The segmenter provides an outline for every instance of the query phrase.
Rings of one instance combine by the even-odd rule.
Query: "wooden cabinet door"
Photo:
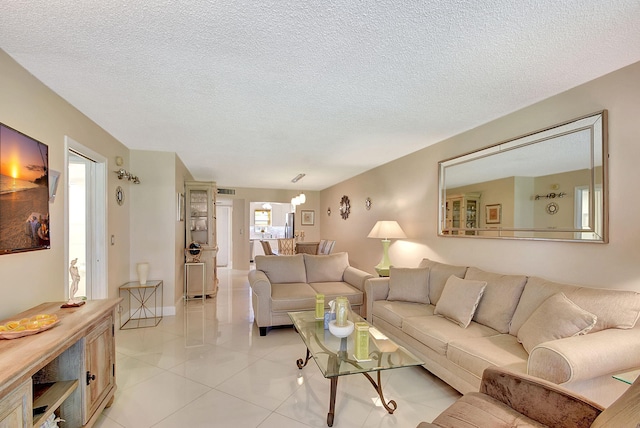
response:
[[[85,406],[85,412],[84,423],[86,424],[106,397],[115,386],[114,373],[114,348],[113,325],[113,317],[109,316],[99,323],[97,327],[90,331],[85,340],[85,398],[84,402]]]
[[[32,408],[31,404],[32,386],[32,382],[30,378],[0,401],[0,428],[31,428],[32,424]]]

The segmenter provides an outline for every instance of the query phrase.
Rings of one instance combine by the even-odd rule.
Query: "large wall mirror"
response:
[[[606,185],[608,152],[607,145],[607,111],[602,111],[457,157],[439,162],[439,236],[556,240],[606,243],[608,230],[607,191]]]

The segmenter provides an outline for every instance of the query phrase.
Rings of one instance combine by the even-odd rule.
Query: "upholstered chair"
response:
[[[615,428],[629,427],[634,428],[640,426],[640,378],[633,383],[621,397],[606,409],[582,396],[550,382],[531,376],[513,373],[501,368],[491,367],[484,370],[480,391],[466,394],[444,411],[431,423],[421,422],[417,428],[446,427],[485,427],[489,428],[530,427],[579,428],[583,427],[602,428],[606,427]]]

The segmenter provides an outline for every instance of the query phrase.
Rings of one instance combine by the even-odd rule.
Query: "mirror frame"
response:
[[[451,158],[439,161],[439,193],[438,236],[451,237],[512,239],[601,243],[608,243],[608,129],[607,110],[603,110],[546,128]],[[602,225],[596,229],[594,215],[589,215],[589,229],[566,228],[527,228],[503,227],[493,224],[489,227],[457,228],[447,228],[447,186],[446,181],[448,168],[486,158],[539,143],[546,142],[551,139],[584,130],[589,130],[591,135],[590,148],[589,213],[595,212],[596,200],[594,189],[596,185],[602,183]],[[601,175],[595,169],[597,157],[602,160]],[[594,238],[576,238],[577,234],[591,233]],[[482,215],[484,205],[478,204],[476,215]],[[540,195],[532,195],[533,199],[538,200]],[[574,238],[567,237],[573,233]],[[599,235],[597,229],[603,231]]]

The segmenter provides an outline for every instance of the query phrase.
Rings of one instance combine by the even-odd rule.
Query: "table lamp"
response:
[[[383,257],[380,263],[375,268],[376,272],[381,276],[389,276],[390,259],[389,258],[388,251],[390,244],[390,239],[399,239],[406,238],[405,233],[396,221],[378,221],[374,226],[368,236],[368,238],[377,238],[382,239],[383,251]]]

